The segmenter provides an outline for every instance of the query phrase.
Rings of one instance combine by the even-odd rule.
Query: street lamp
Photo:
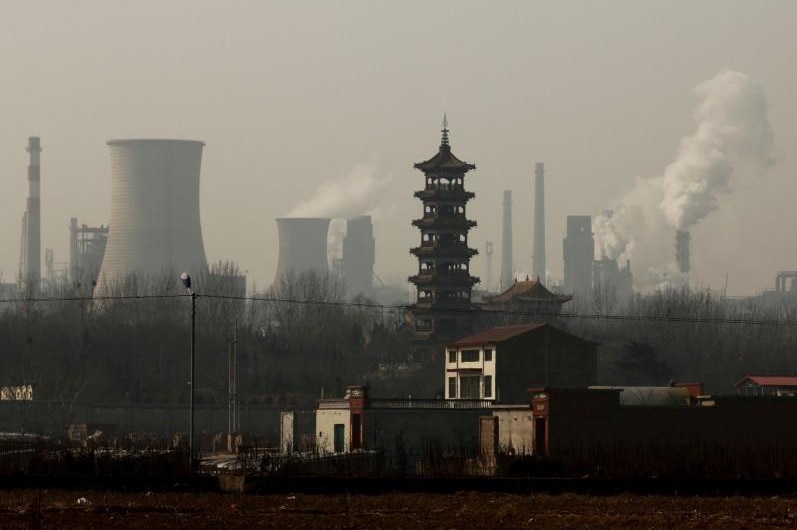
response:
[[[189,451],[189,472],[193,474],[193,466],[194,450],[193,446],[194,438],[194,369],[195,349],[196,293],[192,290],[191,277],[187,272],[183,272],[180,276],[180,280],[190,295],[191,299],[191,329],[190,352],[189,391],[189,437],[188,441]]]

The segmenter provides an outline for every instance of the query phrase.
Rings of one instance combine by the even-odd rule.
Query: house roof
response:
[[[555,301],[562,303],[572,300],[570,296],[556,294],[548,290],[540,281],[532,280],[526,280],[524,281],[516,281],[509,289],[498,295],[486,299],[487,303],[506,303],[515,300],[530,300]]]
[[[532,323],[519,325],[495,327],[464,338],[448,345],[458,347],[467,346],[473,346],[485,344],[499,343],[525,333],[545,327],[548,324],[542,323]]]
[[[797,387],[797,376],[764,376],[748,375],[735,384],[738,387],[746,385],[752,385],[768,387]]]

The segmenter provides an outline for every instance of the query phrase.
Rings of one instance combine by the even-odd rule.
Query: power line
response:
[[[491,309],[481,314],[501,316],[520,316],[577,320],[591,320],[615,322],[657,322],[694,324],[796,326],[797,320],[791,319],[777,319],[765,318],[761,319],[725,317],[697,317],[670,315],[637,315],[614,313],[581,313],[530,311],[525,311],[506,309]],[[206,294],[196,293],[197,300],[204,299],[261,303],[278,303],[347,308],[371,309],[382,311],[413,311],[413,306],[402,304],[391,305],[367,302],[289,298],[269,296],[241,296],[218,294]],[[190,298],[191,294],[146,294],[140,295],[73,296],[59,297],[16,298],[0,300],[0,303],[49,303],[90,301],[94,302],[109,301]],[[424,313],[444,312],[449,313],[474,314],[478,310],[477,305],[475,309],[451,308],[440,308],[420,309]]]

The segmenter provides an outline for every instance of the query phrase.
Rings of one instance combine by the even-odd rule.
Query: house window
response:
[[[461,359],[463,363],[468,362],[479,362],[479,357],[480,351],[477,349],[470,349],[466,350],[462,350],[461,355]]]
[[[480,399],[480,376],[476,375],[477,376],[462,376],[460,382],[460,397],[463,399]]]
[[[448,395],[451,400],[457,398],[457,381],[456,377],[448,377]]]
[[[492,387],[492,377],[491,375],[487,375],[485,376],[484,377],[484,397],[486,398],[490,398],[493,396]]]
[[[492,360],[492,356],[493,352],[492,348],[485,348],[484,353],[484,358],[485,362],[493,361]]]
[[[457,355],[457,354],[456,350],[449,350],[448,353],[448,362],[451,363],[456,363]]]

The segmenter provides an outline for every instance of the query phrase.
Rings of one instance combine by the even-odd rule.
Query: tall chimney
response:
[[[24,219],[23,248],[23,266],[21,270],[24,289],[27,294],[35,294],[38,290],[41,279],[41,239],[40,204],[40,157],[41,149],[39,137],[29,137],[26,150],[30,155],[28,169],[28,175],[29,191]]]
[[[512,202],[510,190],[504,190],[503,215],[502,248],[501,279],[500,289],[503,291],[511,287],[514,279],[513,274],[512,226]]]
[[[545,224],[544,201],[544,163],[538,162],[535,167],[535,195],[534,218],[534,237],[532,263],[533,261],[532,272],[534,277],[545,281],[546,271],[545,240]]]

